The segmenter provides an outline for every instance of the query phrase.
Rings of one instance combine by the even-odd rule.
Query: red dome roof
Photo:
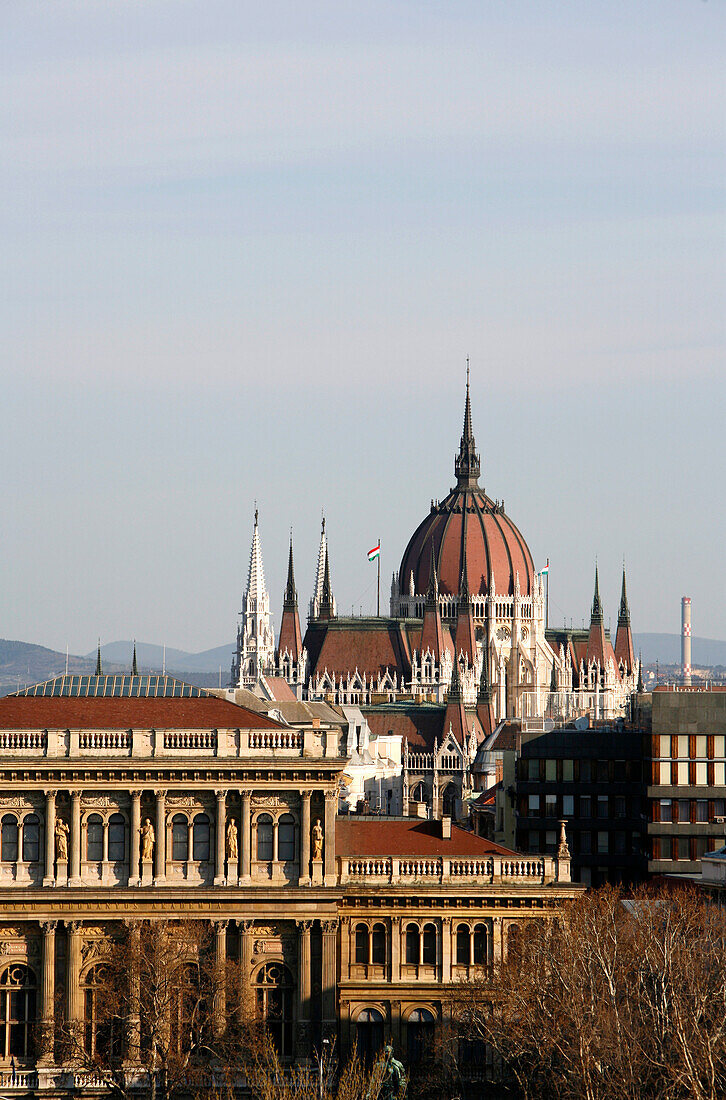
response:
[[[430,513],[417,528],[404,552],[399,573],[399,590],[402,595],[409,594],[410,576],[413,572],[414,592],[422,595],[428,589],[433,549],[440,593],[459,595],[461,573],[465,567],[469,595],[488,594],[494,581],[496,593],[503,595],[513,595],[517,573],[522,594],[531,594],[535,571],[532,556],[520,531],[504,512],[503,506],[488,498],[478,484],[480,466],[471,427],[468,380],[463,435],[455,466],[458,484],[441,503],[433,505]]]

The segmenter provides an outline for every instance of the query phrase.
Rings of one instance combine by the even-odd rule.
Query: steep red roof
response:
[[[416,818],[396,819],[383,816],[379,819],[361,818],[352,815],[338,817],[336,821],[336,849],[338,855],[349,857],[364,856],[382,857],[389,856],[441,856],[445,857],[458,856],[484,857],[490,855],[512,855],[513,851],[452,824],[450,839],[442,839],[441,834],[441,823],[437,821],[422,821]]]
[[[279,728],[279,724],[264,715],[212,696],[195,698],[155,697],[148,698],[8,696],[0,700],[0,729],[152,729]]]
[[[373,711],[362,708],[372,735],[381,736],[392,734],[408,740],[410,748],[422,748],[432,751],[435,739],[441,744],[443,726],[444,708],[433,708],[405,711],[394,710],[388,707],[383,711]]]
[[[410,663],[407,640],[403,635],[400,622],[394,619],[381,618],[377,619],[336,619],[322,622],[316,621],[309,623],[304,642],[311,662],[311,674],[321,674],[326,670],[337,677],[353,674],[357,670],[368,678],[384,674],[386,670],[408,678],[410,674]]]

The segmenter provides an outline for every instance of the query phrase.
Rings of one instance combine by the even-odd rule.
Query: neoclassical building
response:
[[[57,1034],[61,1019],[83,1025],[84,1042],[94,1043],[92,977],[98,944],[116,923],[186,917],[213,923],[218,961],[235,958],[243,985],[262,994],[255,1002],[263,1016],[272,990],[285,1024],[276,1031],[283,1058],[307,1058],[323,1037],[337,1035],[344,1051],[354,1040],[370,1051],[390,1036],[404,1057],[415,1057],[429,1032],[446,1021],[455,979],[491,972],[506,949],[508,935],[528,920],[554,913],[580,889],[571,883],[565,839],[555,857],[520,856],[453,825],[449,816],[428,820],[400,815],[384,819],[338,813],[349,759],[346,723],[329,720],[330,708],[310,709],[299,725],[224,699],[166,676],[63,676],[0,700],[0,1092],[16,1086],[37,1097],[103,1093],[102,1084],[62,1060]],[[132,1073],[134,1048],[123,1054]]]

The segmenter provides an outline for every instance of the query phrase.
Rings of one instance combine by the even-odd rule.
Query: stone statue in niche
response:
[[[312,830],[312,840],[313,844],[312,859],[316,861],[322,860],[323,850],[323,843],[324,835],[320,819],[316,819],[315,824]]]
[[[55,843],[56,859],[61,862],[67,862],[68,858],[68,838],[69,828],[65,821],[60,818],[56,819],[54,835],[55,835]]]
[[[238,857],[238,840],[237,827],[235,821],[230,819],[227,826],[226,835],[226,855],[229,862],[236,861]]]
[[[154,843],[155,838],[154,829],[148,816],[144,821],[140,829],[141,845],[141,854],[142,862],[149,862],[152,860]]]

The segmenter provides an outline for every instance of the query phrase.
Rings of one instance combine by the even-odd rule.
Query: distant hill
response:
[[[35,644],[0,638],[0,695],[8,694],[30,684],[44,681],[64,673],[66,668],[66,654]],[[198,686],[219,686],[221,665],[221,686],[227,685],[234,647],[230,644],[195,654],[169,647],[166,651],[166,671]],[[101,646],[103,672],[109,674],[129,673],[131,665],[133,641],[118,641]],[[140,672],[161,672],[164,665],[164,651],[162,646],[137,642],[137,660]],[[68,672],[72,674],[94,674],[97,654],[94,650],[86,655],[69,655],[67,659]]]
[[[643,661],[647,664],[652,664],[658,661],[664,664],[679,664],[681,641],[679,634],[643,633],[634,635],[634,645],[636,653],[642,650]],[[726,665],[726,641],[712,640],[699,637],[692,637],[692,667],[710,667]]]

